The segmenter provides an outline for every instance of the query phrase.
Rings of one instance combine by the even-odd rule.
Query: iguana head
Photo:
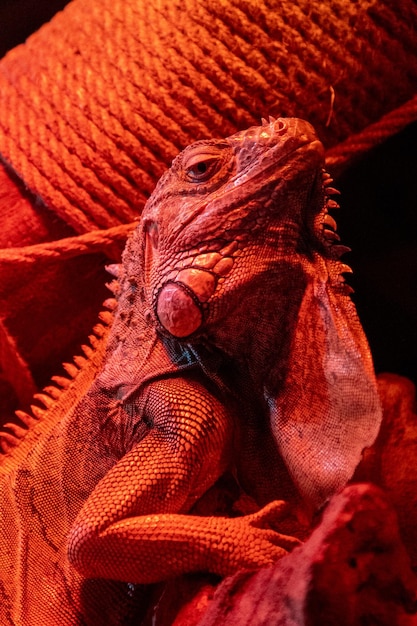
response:
[[[143,213],[143,219],[124,256],[125,280],[133,276],[140,282],[142,312],[161,339],[187,348],[195,355],[207,345],[236,364],[259,399],[260,411],[267,410],[274,439],[293,479],[304,498],[316,506],[349,480],[365,447],[372,444],[378,431],[381,415],[369,349],[342,275],[350,269],[338,260],[342,252],[334,219],[328,211],[336,206],[330,178],[323,172],[323,148],[309,123],[291,118],[271,120],[223,140],[201,141],[189,146],[175,159],[170,170],[161,178]]]
[[[276,253],[290,255],[301,242],[306,222],[310,223],[323,204],[321,163],[323,158],[323,149],[312,128],[306,121],[291,119],[278,119],[236,134],[224,140],[200,141],[186,148],[174,161],[171,168],[160,180],[144,211],[142,224],[143,232],[146,298],[161,332],[182,340],[216,334],[221,320],[223,327],[233,323],[233,314],[243,294],[253,282],[254,277],[270,269],[270,258]]]

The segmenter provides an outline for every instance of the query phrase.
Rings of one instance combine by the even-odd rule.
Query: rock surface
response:
[[[409,559],[400,539],[395,512],[378,488],[365,484],[351,485],[332,499],[323,516],[323,520],[303,546],[271,567],[255,572],[243,572],[225,580],[215,593],[214,598],[199,626],[307,626],[353,626],[376,624],[383,626],[411,626],[417,624],[417,609],[416,580],[410,568]]]

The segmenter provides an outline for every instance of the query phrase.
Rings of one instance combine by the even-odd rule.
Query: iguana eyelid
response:
[[[202,162],[207,163],[211,163],[215,161],[219,161],[221,158],[221,153],[200,152],[193,155],[185,162],[184,167],[187,171],[195,167]]]
[[[184,165],[184,167],[186,178],[192,182],[200,182],[205,181],[212,177],[219,170],[223,160],[220,153],[201,152],[191,156]]]

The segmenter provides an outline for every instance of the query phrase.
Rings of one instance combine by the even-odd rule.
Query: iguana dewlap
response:
[[[263,566],[282,556],[292,541],[268,528],[266,521],[280,516],[281,503],[275,502],[256,515],[232,519],[186,515],[189,510],[226,469],[235,470],[242,485],[263,504],[283,497],[279,465],[283,461],[304,502],[317,507],[350,479],[364,448],[372,443],[379,427],[380,412],[369,350],[341,274],[349,269],[338,260],[342,252],[329,209],[335,206],[328,177],[323,172],[323,150],[310,125],[298,119],[276,119],[221,140],[201,141],[183,150],[159,182],[124,253],[122,265],[111,269],[119,278],[112,286],[118,303],[108,339],[102,338],[83,364],[70,382],[57,377],[61,392],[51,387],[40,399],[45,409],[34,409],[37,420],[22,414],[30,429],[24,438],[3,457],[0,480],[0,625],[131,624],[140,595],[139,583],[150,583],[183,573],[204,570],[227,576],[240,568]]]

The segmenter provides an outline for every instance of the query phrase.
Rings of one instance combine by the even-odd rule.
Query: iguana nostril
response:
[[[162,326],[173,336],[179,338],[183,338],[192,334],[201,326],[203,318],[202,312],[197,302],[197,299],[192,297],[192,292],[183,285],[176,282],[167,282],[161,289],[158,295],[156,310],[157,316]]]

